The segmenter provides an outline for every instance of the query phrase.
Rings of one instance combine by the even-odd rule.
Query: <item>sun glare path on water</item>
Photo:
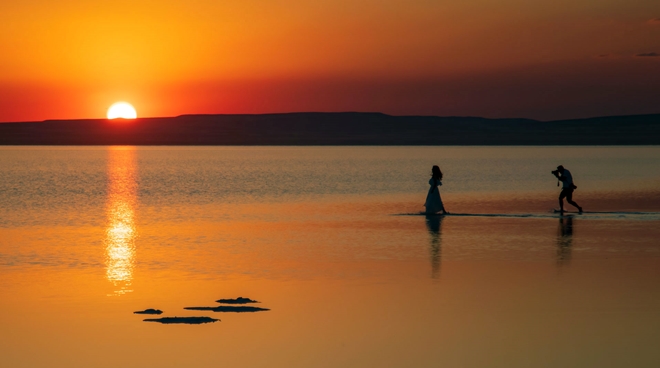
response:
[[[135,210],[137,203],[137,180],[136,153],[134,147],[115,147],[108,149],[108,163],[107,172],[109,188],[107,200],[107,223],[105,244],[106,248],[105,260],[106,266],[106,277],[115,287],[114,293],[107,296],[119,296],[132,292],[133,271],[135,266],[136,248],[135,244],[137,233],[135,221]]]
[[[119,118],[128,119],[133,119],[137,118],[137,114],[135,108],[130,104],[126,102],[117,102],[110,107],[107,112],[107,119],[115,119]]]

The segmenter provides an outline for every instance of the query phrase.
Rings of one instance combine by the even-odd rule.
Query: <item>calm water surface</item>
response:
[[[657,367],[660,360],[660,147],[49,147],[0,147],[0,350],[0,367],[215,367],[225,365],[255,367]],[[559,190],[550,171],[561,163],[572,172],[578,187],[574,199],[590,213],[560,217],[552,213]],[[445,174],[441,194],[449,212],[470,216],[429,217],[409,215],[422,210],[432,164],[439,164]],[[228,313],[184,310],[188,306],[217,306],[216,299],[242,296],[256,299],[270,312]],[[148,308],[163,309],[161,317],[209,316],[222,321],[203,325],[166,325],[142,322],[145,317],[131,312]]]

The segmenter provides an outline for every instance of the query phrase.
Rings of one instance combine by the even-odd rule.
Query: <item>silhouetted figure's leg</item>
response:
[[[577,208],[579,212],[582,212],[582,208],[575,202],[572,199],[572,190],[570,190],[566,195],[567,201],[568,203]]]
[[[566,196],[566,191],[564,190],[562,190],[560,194],[559,199],[560,212],[564,212],[563,204],[563,200]]]

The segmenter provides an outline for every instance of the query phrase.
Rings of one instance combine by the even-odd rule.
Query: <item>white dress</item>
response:
[[[426,213],[433,214],[444,211],[444,207],[440,195],[438,187],[442,185],[441,181],[431,178],[429,181],[430,186],[431,186],[427,195],[426,201],[424,205],[426,208]]]

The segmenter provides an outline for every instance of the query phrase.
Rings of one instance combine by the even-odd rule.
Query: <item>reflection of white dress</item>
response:
[[[426,208],[426,213],[437,213],[441,211],[444,211],[444,207],[441,199],[438,187],[442,185],[441,181],[432,178],[429,180],[430,188],[424,205]]]

